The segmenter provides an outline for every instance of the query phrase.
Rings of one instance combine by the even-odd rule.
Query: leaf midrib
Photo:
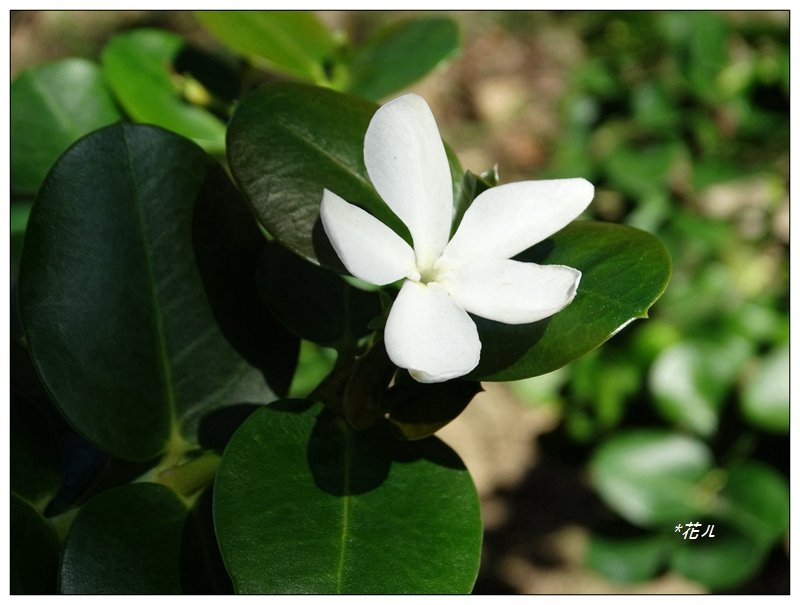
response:
[[[343,460],[343,492],[342,497],[341,530],[339,544],[339,557],[336,576],[336,594],[343,594],[343,588],[345,564],[347,549],[347,540],[349,532],[350,501],[351,465],[351,440],[350,436],[351,430],[347,427],[343,427],[344,437]]]
[[[122,136],[126,151],[126,160],[132,192],[132,199],[141,238],[141,246],[146,268],[149,286],[148,291],[154,320],[156,347],[156,352],[162,377],[163,396],[168,408],[168,434],[164,437],[168,439],[178,435],[179,428],[176,393],[172,366],[169,360],[165,321],[158,296],[152,258],[146,237],[146,229],[141,204],[141,195],[137,185],[134,167],[132,161],[133,154],[128,139],[127,130],[123,126]]]

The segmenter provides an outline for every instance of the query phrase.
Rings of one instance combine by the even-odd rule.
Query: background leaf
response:
[[[734,334],[721,336],[715,340],[688,339],[677,343],[661,352],[650,369],[649,382],[657,408],[666,419],[704,436],[710,436],[716,431],[723,403],[739,372],[751,354],[750,342]]]
[[[327,28],[313,13],[305,11],[199,11],[194,14],[208,30],[234,51],[245,56],[257,66],[321,84],[327,80],[325,69],[331,63],[336,43]]]
[[[349,77],[344,89],[349,93],[376,101],[415,82],[457,51],[460,43],[458,27],[454,21],[445,17],[430,17],[401,21],[390,25],[378,31],[362,45],[357,47],[349,64]]]
[[[747,381],[742,391],[740,407],[743,415],[748,422],[760,428],[776,432],[788,432],[790,416],[789,379],[789,348],[788,343],[777,347],[761,359],[757,368]]]
[[[102,53],[103,72],[108,82],[125,111],[136,121],[158,125],[194,140],[209,152],[220,153],[224,151],[225,125],[206,109],[190,104],[182,95],[181,89],[182,77],[174,68],[174,61],[186,43],[177,35],[167,31],[151,29],[137,29],[117,36],[108,43]]]
[[[778,471],[763,463],[749,459],[728,469],[727,480],[720,494],[719,514],[729,520],[744,534],[760,542],[770,545],[784,536],[788,530],[789,520],[789,491],[787,481]]]
[[[10,98],[11,116],[10,128],[11,188],[15,194],[34,195],[52,165],[66,148],[83,135],[117,121],[120,116],[98,66],[84,59],[70,58],[46,65],[30,68],[19,74],[11,84]]]
[[[587,221],[576,221],[556,234],[517,256],[518,260],[547,264],[562,264],[581,270],[582,276],[576,297],[565,309],[547,319],[529,324],[512,325],[476,318],[482,344],[481,359],[477,368],[468,376],[473,379],[495,381],[516,380],[550,372],[594,349],[634,319],[646,316],[647,310],[659,297],[666,287],[671,271],[669,255],[659,240],[653,235],[625,226]]]
[[[602,573],[613,581],[619,583],[633,583],[642,582],[654,577],[665,564],[670,550],[669,545],[664,535],[649,535],[643,536],[614,538],[593,534],[591,537],[589,551],[587,555],[587,564],[594,569]]]
[[[763,563],[766,552],[762,544],[742,534],[733,527],[717,525],[714,532],[716,537],[682,542],[671,558],[671,567],[685,577],[701,583],[713,591],[719,591],[734,588],[754,575]]]
[[[56,165],[38,197],[30,220],[20,278],[20,306],[32,357],[49,391],[69,421],[93,442],[119,457],[140,460],[152,458],[180,439],[193,444],[200,419],[211,410],[235,403],[264,403],[275,398],[261,373],[235,348],[216,316],[196,260],[203,245],[215,246],[215,241],[195,241],[192,220],[199,199],[211,194],[217,204],[236,204],[236,192],[220,169],[201,149],[181,137],[154,127],[120,124],[95,132],[70,149]],[[260,344],[264,349],[272,345],[268,339]]]
[[[477,497],[470,478],[456,454],[435,438],[414,442],[394,441],[383,422],[364,432],[352,431],[342,419],[300,401],[286,401],[257,411],[237,432],[225,451],[215,486],[215,525],[223,557],[238,593],[468,593],[476,577],[482,532]]]
[[[713,469],[710,449],[700,441],[664,430],[640,429],[626,432],[604,442],[593,453],[590,465],[592,483],[607,504],[631,523],[642,526],[653,526],[659,529],[670,528],[708,510],[710,504],[697,487],[697,482]]]
[[[186,507],[171,490],[163,486],[150,483],[135,483],[106,491],[96,496],[82,506],[74,520],[65,544],[61,565],[59,585],[61,592],[68,594],[176,594],[181,592],[179,561],[182,533],[187,514]]]

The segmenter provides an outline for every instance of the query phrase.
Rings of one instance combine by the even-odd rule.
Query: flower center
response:
[[[441,258],[436,258],[433,262],[421,263],[418,260],[414,271],[407,277],[413,281],[425,285],[439,281],[446,274],[448,269],[440,262]]]
[[[427,284],[436,281],[438,276],[438,272],[435,264],[425,267],[418,267],[420,277],[418,281],[423,284]]]

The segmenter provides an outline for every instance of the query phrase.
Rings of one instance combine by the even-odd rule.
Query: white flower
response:
[[[413,248],[391,229],[365,211],[325,189],[321,205],[321,219],[326,233],[342,262],[354,276],[378,286],[405,279],[386,322],[384,340],[389,359],[421,382],[438,382],[465,375],[478,365],[482,343],[470,314],[509,324],[536,322],[559,311],[573,300],[582,274],[576,269],[559,265],[541,265],[509,259],[563,228],[583,211],[593,198],[594,186],[581,178],[520,182],[497,186],[478,195],[467,210],[453,238],[448,241],[453,217],[453,192],[448,160],[432,113],[423,98],[410,93],[385,104],[374,114],[364,138],[364,162],[373,185],[387,205],[407,226],[414,242]]]

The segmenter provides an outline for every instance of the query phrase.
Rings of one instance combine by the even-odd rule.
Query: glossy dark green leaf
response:
[[[269,311],[263,300],[264,294],[279,286],[260,284],[258,277],[260,260],[268,244],[251,210],[227,177],[217,170],[212,178],[207,179],[195,205],[192,221],[192,238],[197,265],[211,310],[225,337],[250,364],[263,372],[270,389],[280,396],[286,396],[296,367],[299,350],[299,340],[287,331]]]
[[[477,573],[482,532],[477,496],[470,477],[457,456],[436,438],[406,443],[392,438],[383,422],[364,432],[355,432],[339,417],[299,401],[287,401],[259,410],[243,425],[226,448],[215,486],[215,525],[223,557],[238,593],[461,593],[470,591]]]
[[[288,329],[301,338],[323,345],[335,346],[354,341],[370,332],[367,327],[370,321],[382,312],[377,293],[358,289],[344,281],[340,275],[311,264],[277,244],[271,244],[266,248],[259,262],[258,281],[262,295],[270,310]]]
[[[410,242],[410,235],[404,224],[393,214],[376,193],[369,181],[363,159],[363,142],[366,129],[377,106],[363,100],[326,89],[291,83],[275,83],[263,87],[242,100],[234,113],[228,131],[228,156],[233,175],[265,228],[288,249],[313,262],[341,270],[342,265],[331,246],[319,220],[319,206],[325,188],[366,209]],[[460,188],[462,173],[455,157],[450,154],[452,181]]]
[[[477,196],[484,191],[497,184],[497,175],[496,170],[492,173],[487,174],[488,179],[493,180],[494,184],[489,182],[481,176],[476,175],[467,169],[464,173],[460,188],[454,194],[455,199],[453,224],[451,230],[451,237],[454,235],[466,211]]]
[[[713,340],[683,340],[666,349],[656,359],[649,373],[649,383],[658,410],[667,420],[707,437],[715,433],[724,401],[738,374],[751,353],[751,345],[747,340],[737,335],[726,335]]]
[[[212,276],[202,274],[197,262],[222,245],[215,239],[197,238],[193,218],[210,199],[219,204],[237,204],[237,193],[218,165],[193,143],[156,127],[120,124],[95,132],[70,149],[55,166],[41,190],[30,219],[20,277],[20,306],[31,353],[44,382],[68,420],[95,444],[120,457],[139,460],[150,459],[182,439],[193,444],[200,419],[211,410],[235,403],[264,403],[275,398],[263,375],[237,347],[237,331],[214,315],[219,312]],[[267,350],[276,343],[259,330],[266,337],[258,346]],[[257,297],[253,278],[251,296]],[[207,228],[199,233],[215,234]]]
[[[713,469],[711,452],[704,443],[687,436],[656,429],[639,429],[620,434],[605,442],[594,451],[590,464],[591,480],[603,500],[616,512],[632,523],[663,530],[684,522],[707,511],[711,505],[711,498],[700,488],[699,481]]]
[[[544,264],[562,264],[581,270],[582,277],[575,299],[565,309],[551,317],[531,324],[509,325],[478,318],[477,323],[482,346],[480,365],[468,376],[474,379],[495,381],[516,380],[550,372],[577,358],[600,345],[634,319],[646,317],[648,308],[663,294],[671,273],[670,257],[658,238],[646,232],[620,225],[577,220],[558,233],[519,255],[516,259]]]
[[[352,427],[361,430],[369,428],[380,418],[385,414],[384,401],[384,394],[397,369],[389,358],[382,340],[374,343],[372,347],[355,359],[352,369],[346,368],[347,381],[343,393],[342,410],[345,418]],[[342,369],[340,365],[332,376],[338,380],[338,372]],[[319,398],[321,402],[328,403],[327,399]]]
[[[181,538],[188,510],[171,489],[152,483],[135,483],[109,490],[97,495],[82,506],[74,520],[66,541],[62,558],[59,582],[60,591],[67,594],[176,594],[181,592],[179,569]]]
[[[121,105],[135,121],[157,125],[193,139],[209,152],[220,153],[224,151],[225,125],[206,109],[190,104],[186,99],[182,87],[186,87],[186,80],[174,70],[173,62],[185,45],[184,40],[175,34],[162,30],[139,29],[117,35],[106,45],[102,55],[103,73]]]
[[[387,418],[392,425],[395,433],[406,439],[421,439],[431,435],[448,424],[464,411],[467,406],[481,389],[480,383],[458,379],[434,384],[423,384],[408,378],[404,380],[398,380],[386,396],[390,411]]]
[[[182,537],[180,568],[183,594],[233,594],[232,582],[225,568],[217,542],[213,524],[213,489],[206,489],[199,497],[188,514]]]
[[[311,261],[334,267],[341,267],[341,263],[329,243],[319,220],[319,207],[325,187],[349,201],[362,206],[410,240],[409,232],[377,195],[368,178],[363,160],[363,138],[376,105],[328,90],[295,84],[279,83],[265,86],[239,102],[228,129],[228,157],[233,174],[265,228],[288,249]]]
[[[698,538],[694,540],[681,540],[671,559],[671,566],[674,571],[689,579],[700,583],[714,591],[733,589],[754,576],[764,561],[767,551],[762,543],[737,531],[736,527],[715,524],[714,538]]]
[[[428,17],[397,22],[378,31],[362,45],[357,47],[349,66],[349,78],[344,89],[352,94],[373,100],[377,100],[406,87],[421,78],[458,50],[461,41],[456,23],[447,17]]]
[[[788,432],[790,424],[789,371],[789,348],[788,343],[776,348],[759,361],[759,365],[754,372],[748,379],[741,393],[740,407],[743,415],[751,425],[774,432]]]
[[[327,81],[326,67],[330,62],[336,46],[335,41],[326,27],[312,12],[302,11],[198,11],[195,16],[208,30],[235,52],[243,55],[259,67],[318,83]]]
[[[770,466],[756,461],[745,461],[728,469],[726,483],[721,491],[718,506],[718,514],[737,526],[742,533],[768,545],[783,537],[787,533],[789,522],[789,486],[786,478]]]
[[[11,594],[52,594],[56,593],[60,545],[56,534],[50,523],[45,520],[27,502],[12,494],[10,504],[10,536],[9,545],[10,565],[9,574]]]
[[[654,577],[665,564],[670,550],[670,545],[664,535],[650,535],[612,538],[593,533],[591,537],[586,563],[592,568],[598,571],[616,583],[631,583],[642,582]]]
[[[63,151],[80,137],[94,130],[115,122],[120,116],[98,66],[86,60],[70,58],[54,63],[28,69],[20,73],[11,84],[10,99],[11,116],[10,129],[11,187],[14,193],[31,195],[35,193],[52,165]]]

